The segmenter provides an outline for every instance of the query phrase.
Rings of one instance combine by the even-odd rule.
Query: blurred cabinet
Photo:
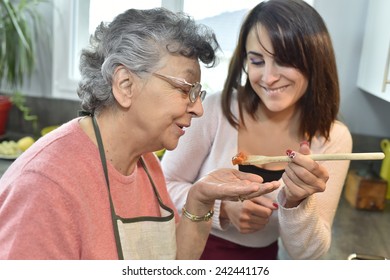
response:
[[[358,87],[365,91],[385,100],[390,102],[390,69],[389,71],[390,63],[390,0],[370,0],[368,6],[367,16],[362,51],[359,68],[358,81]]]

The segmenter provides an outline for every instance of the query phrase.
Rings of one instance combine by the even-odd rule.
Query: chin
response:
[[[268,101],[264,102],[265,106],[270,112],[277,113],[281,112],[290,107],[280,102],[266,102]]]
[[[178,141],[174,142],[176,143],[171,143],[167,145],[164,145],[165,149],[171,151],[169,150],[174,150],[178,145]]]

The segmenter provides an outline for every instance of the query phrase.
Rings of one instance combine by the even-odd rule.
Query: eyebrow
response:
[[[247,56],[251,54],[251,55],[263,57],[263,54],[258,53],[253,51],[249,51],[248,53],[247,51]]]

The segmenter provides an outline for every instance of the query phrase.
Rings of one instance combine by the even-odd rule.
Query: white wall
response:
[[[367,9],[369,0],[314,0],[314,6],[324,19],[332,37],[336,55],[341,91],[341,118],[349,127],[352,133],[379,137],[390,138],[390,103],[364,92],[357,87],[357,80],[359,63],[363,40]]]

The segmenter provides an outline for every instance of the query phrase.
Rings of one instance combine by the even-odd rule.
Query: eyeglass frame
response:
[[[207,93],[206,90],[201,90],[202,86],[199,82],[194,82],[196,83],[192,84],[183,79],[167,75],[165,75],[154,72],[153,75],[167,82],[173,86],[181,89],[185,91],[188,95],[191,103],[195,103],[198,98],[198,96],[202,102],[204,100]],[[190,89],[184,87],[188,87],[189,85]]]

